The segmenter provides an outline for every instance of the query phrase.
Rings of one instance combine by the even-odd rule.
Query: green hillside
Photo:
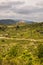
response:
[[[30,23],[32,24],[20,22],[15,24],[9,25],[1,25],[0,23],[0,65],[43,65],[43,22],[41,23]]]

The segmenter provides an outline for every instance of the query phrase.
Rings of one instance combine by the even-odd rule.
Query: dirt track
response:
[[[0,39],[5,39],[16,40],[23,40],[32,41],[36,42],[34,41],[38,41],[42,42],[43,40],[43,39],[31,39],[19,38],[12,38],[4,37],[0,37]]]

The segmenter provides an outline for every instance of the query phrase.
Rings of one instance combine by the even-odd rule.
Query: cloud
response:
[[[43,21],[43,1],[41,0],[0,0],[0,19],[7,18],[20,19],[26,19],[36,21]]]
[[[25,15],[30,14],[37,13],[35,14],[39,13],[43,13],[43,6],[42,8],[36,7],[32,7],[26,6],[28,7],[24,7],[18,10],[18,13],[23,14],[27,14]]]
[[[0,5],[0,10],[9,10],[13,8],[14,6],[14,9],[19,6],[25,3],[23,2],[18,1],[14,2],[2,2]]]
[[[43,7],[43,1],[39,1],[41,2],[37,3],[37,6],[42,7]]]

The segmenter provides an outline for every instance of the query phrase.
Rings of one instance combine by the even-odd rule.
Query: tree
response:
[[[19,27],[17,24],[16,29],[16,30],[20,28]]]

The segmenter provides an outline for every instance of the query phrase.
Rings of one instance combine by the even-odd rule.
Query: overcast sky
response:
[[[20,19],[25,20],[26,18],[26,20],[39,21],[43,21],[43,0],[0,0],[0,19]]]

